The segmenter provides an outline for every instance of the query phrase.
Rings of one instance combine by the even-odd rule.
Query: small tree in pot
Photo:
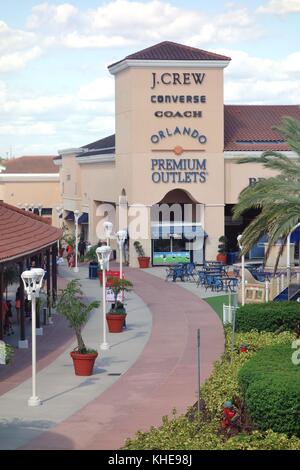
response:
[[[146,257],[145,254],[143,247],[139,241],[135,241],[133,245],[134,245],[136,251],[138,256],[139,267],[142,268],[147,268],[149,267],[150,257]]]
[[[118,301],[118,297],[120,293],[124,292],[128,292],[132,290],[133,285],[130,281],[113,277],[109,277],[108,279],[110,282],[110,288],[113,292],[114,296],[114,302],[110,310],[106,315],[109,332],[114,333],[118,333],[123,331],[124,323],[127,315],[126,311],[122,302]]]
[[[218,261],[225,263],[227,262],[227,256],[228,244],[228,240],[226,236],[221,236],[219,239],[218,251],[217,260]]]
[[[100,302],[94,301],[87,305],[81,301],[83,294],[79,280],[75,279],[68,283],[67,287],[61,291],[57,304],[57,311],[69,321],[69,326],[74,329],[77,341],[77,346],[70,354],[73,360],[75,372],[76,375],[86,376],[92,374],[94,364],[95,360],[98,355],[97,351],[92,349],[87,348],[82,337],[82,330],[85,324],[87,323],[89,315],[93,309],[99,307]]]

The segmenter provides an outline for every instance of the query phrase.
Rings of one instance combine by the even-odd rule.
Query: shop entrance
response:
[[[165,197],[157,204],[152,207],[151,216],[152,248],[152,266],[170,265],[182,262],[194,262],[202,265],[204,256],[204,245],[205,235],[203,227],[203,216],[202,212],[203,208],[202,204],[197,203],[186,191],[177,189],[167,193]]]

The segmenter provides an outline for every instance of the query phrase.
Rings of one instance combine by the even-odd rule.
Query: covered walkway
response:
[[[5,321],[3,295],[7,286],[7,279],[9,270],[15,270],[19,282],[20,318],[20,329],[19,348],[28,348],[28,341],[26,337],[25,324],[25,300],[23,283],[19,275],[26,269],[30,268],[34,259],[36,266],[45,267],[47,274],[47,280],[46,287],[48,308],[50,308],[51,300],[55,300],[57,289],[57,269],[56,265],[57,249],[57,242],[61,237],[62,231],[52,226],[47,218],[40,217],[29,211],[25,211],[0,201],[0,314],[0,341],[4,336],[4,326]],[[37,320],[37,327],[40,325]]]

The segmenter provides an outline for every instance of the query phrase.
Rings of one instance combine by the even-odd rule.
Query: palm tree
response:
[[[266,252],[266,259],[268,256],[272,245],[281,239],[282,247],[279,253],[275,267],[276,271],[280,255],[281,255],[288,235],[292,229],[300,220],[300,122],[290,117],[283,118],[279,127],[273,129],[279,132],[287,143],[290,149],[296,153],[297,157],[292,159],[280,152],[272,151],[266,151],[259,157],[251,157],[238,160],[238,164],[253,163],[260,163],[267,169],[275,170],[277,175],[260,181],[254,186],[245,188],[240,194],[238,204],[234,207],[233,216],[235,220],[239,217],[246,211],[250,209],[260,209],[260,213],[247,227],[244,231],[242,239],[243,253],[246,254],[251,248],[264,234],[268,234],[268,246]]]

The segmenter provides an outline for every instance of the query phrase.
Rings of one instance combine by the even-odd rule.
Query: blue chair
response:
[[[217,276],[211,275],[207,275],[207,280],[206,289],[207,291],[207,288],[211,288],[212,291],[216,291],[223,290],[223,284],[221,279]]]
[[[230,283],[229,288],[231,291],[232,292],[236,292],[236,289],[238,285],[238,279],[233,278]]]
[[[198,277],[197,283],[197,287],[199,287],[199,285],[204,286],[206,283],[206,273],[203,271],[197,271],[196,273]]]
[[[176,279],[179,278],[180,278],[183,283],[185,279],[184,280],[185,274],[185,270],[183,266],[176,265],[178,266],[174,266],[173,271],[173,282],[176,282]]]
[[[191,277],[194,282],[195,280],[196,273],[195,270],[195,263],[191,262],[189,263],[188,263],[184,266],[185,272],[185,276],[188,281],[192,280],[191,279]]]

